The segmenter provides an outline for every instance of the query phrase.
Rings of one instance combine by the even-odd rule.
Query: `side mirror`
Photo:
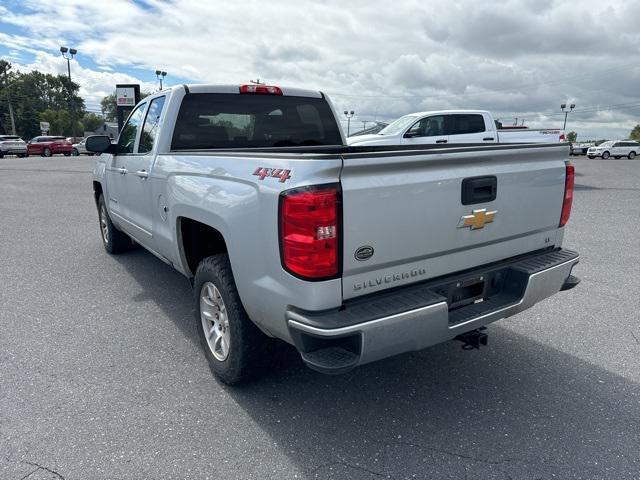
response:
[[[95,153],[115,153],[115,145],[111,141],[109,137],[105,135],[96,135],[87,137],[85,145],[86,150]]]
[[[404,134],[404,138],[413,138],[418,137],[420,136],[419,132],[415,131],[411,132],[412,131],[409,131]]]

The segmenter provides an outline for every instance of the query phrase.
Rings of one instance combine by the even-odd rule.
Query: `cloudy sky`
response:
[[[257,77],[269,83],[308,87],[329,93],[339,109],[356,110],[355,120],[390,120],[408,112],[453,108],[488,109],[507,124],[519,117],[532,127],[559,127],[564,118],[558,105],[565,102],[577,104],[566,128],[578,131],[580,139],[626,137],[633,126],[640,122],[640,0],[506,0],[406,1],[402,0],[302,1],[142,0],[136,1],[114,0],[0,0],[0,55],[20,69],[66,74],[66,64],[59,54],[59,45],[68,45],[80,51],[71,66],[73,79],[82,85],[81,93],[89,109],[98,109],[99,100],[114,89],[116,83],[141,83],[144,91],[157,89],[155,69],[167,70],[166,83],[244,83]]]

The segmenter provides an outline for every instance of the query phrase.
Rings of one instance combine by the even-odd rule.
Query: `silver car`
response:
[[[19,157],[23,157],[27,156],[27,145],[21,137],[14,135],[0,135],[0,158],[4,157],[4,155],[16,155]]]
[[[72,156],[76,156],[83,155],[85,154],[91,156],[95,154],[87,151],[86,146],[86,138],[84,138],[78,143],[73,144]]]

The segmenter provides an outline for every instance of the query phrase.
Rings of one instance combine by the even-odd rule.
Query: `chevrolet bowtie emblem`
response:
[[[484,228],[485,224],[493,222],[498,210],[489,212],[485,209],[480,209],[478,210],[473,210],[473,214],[469,215],[462,216],[458,225],[458,228],[470,227],[470,229],[479,229]]]

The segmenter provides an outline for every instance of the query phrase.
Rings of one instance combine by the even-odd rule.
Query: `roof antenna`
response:
[[[257,78],[255,79],[257,80],[250,80],[250,83],[255,84],[259,84],[257,85],[264,84],[265,84],[265,82],[261,82],[259,77]]]

